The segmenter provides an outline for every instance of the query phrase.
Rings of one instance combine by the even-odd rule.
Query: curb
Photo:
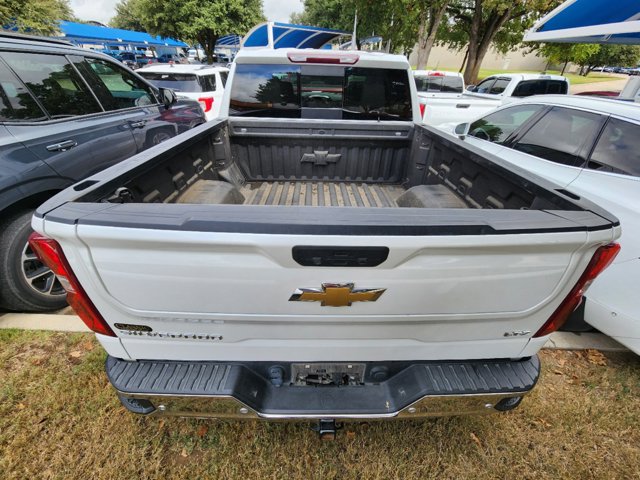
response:
[[[8,313],[0,316],[0,329],[8,329],[13,328],[17,329],[34,330],[74,332],[91,332],[89,328],[75,315],[51,314],[34,314]]]
[[[613,339],[601,333],[591,332],[582,332],[578,333],[570,332],[554,332],[549,339],[543,348],[555,350],[576,350],[593,349],[605,352],[624,352],[629,350]]]
[[[74,314],[39,314],[7,313],[0,315],[0,329],[6,329],[13,328],[17,329],[74,332],[90,332],[89,328]],[[614,340],[601,333],[587,332],[582,333],[562,332],[554,332],[543,348],[555,350],[574,350],[593,349],[608,352],[622,352],[629,350]]]

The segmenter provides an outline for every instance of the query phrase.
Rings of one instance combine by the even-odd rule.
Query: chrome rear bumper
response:
[[[209,397],[130,395],[118,392],[119,397],[124,406],[134,412],[135,406],[132,402],[144,401],[145,405],[149,405],[154,409],[147,415],[240,420],[261,420],[276,421],[315,420],[329,418],[344,421],[406,419],[413,419],[446,416],[482,414],[510,410],[518,406],[522,397],[529,392],[502,394],[444,396],[426,396],[399,411],[384,413],[342,413],[338,412],[306,413],[262,413],[254,410],[232,397],[221,396]],[[511,401],[509,406],[503,407],[506,401]]]
[[[471,414],[482,414],[515,408],[526,394],[534,387],[539,375],[540,365],[537,357],[519,360],[483,360],[468,362],[420,362],[400,364],[389,364],[388,375],[383,381],[373,381],[367,373],[362,384],[345,386],[298,386],[287,381],[275,384],[266,374],[271,364],[229,364],[217,362],[185,362],[151,361],[127,362],[109,357],[107,361],[107,373],[122,403],[129,410],[138,414],[228,419],[293,420],[337,419],[344,420],[405,419]],[[367,372],[379,372],[380,363],[367,364]],[[288,371],[288,365],[279,364],[279,368]]]

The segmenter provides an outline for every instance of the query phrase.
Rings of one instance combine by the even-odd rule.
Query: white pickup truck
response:
[[[566,77],[556,75],[536,74],[502,74],[488,77],[476,85],[469,85],[463,94],[436,95],[432,96],[421,95],[419,99],[423,122],[428,125],[440,125],[453,122],[458,123],[468,122],[477,118],[489,111],[522,98],[534,95],[553,94],[568,94],[569,82]]]
[[[363,52],[242,48],[231,68],[220,119],[165,142],[65,190],[41,206],[34,217],[31,244],[68,289],[68,300],[108,352],[106,372],[126,409],[142,414],[274,419],[317,419],[323,432],[334,432],[336,419],[403,418],[510,410],[534,387],[540,372],[537,352],[580,301],[584,289],[618,252],[619,220],[592,203],[485,152],[420,123],[415,86],[405,57]]]

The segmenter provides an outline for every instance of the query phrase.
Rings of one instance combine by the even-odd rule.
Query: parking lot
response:
[[[624,32],[601,25],[574,26],[603,10],[604,0],[570,0],[560,8],[528,2],[419,2],[408,9],[404,0],[372,4],[359,0],[299,0],[277,8],[274,1],[176,2],[171,8],[145,0],[125,0],[111,6],[109,25],[77,16],[78,0],[56,0],[56,6],[41,1],[33,13],[16,2],[0,12],[0,253],[0,480],[169,479],[640,479],[640,331],[638,327],[640,128],[640,46],[640,7],[625,0],[615,10]],[[559,17],[576,37],[552,37]]]

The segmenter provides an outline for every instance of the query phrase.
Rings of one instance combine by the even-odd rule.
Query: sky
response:
[[[115,6],[118,0],[70,0],[71,7],[75,15],[82,20],[95,20],[106,24],[115,15]],[[303,10],[302,0],[263,0],[264,8],[264,12],[268,20],[275,21],[288,22],[291,12],[299,12]]]

